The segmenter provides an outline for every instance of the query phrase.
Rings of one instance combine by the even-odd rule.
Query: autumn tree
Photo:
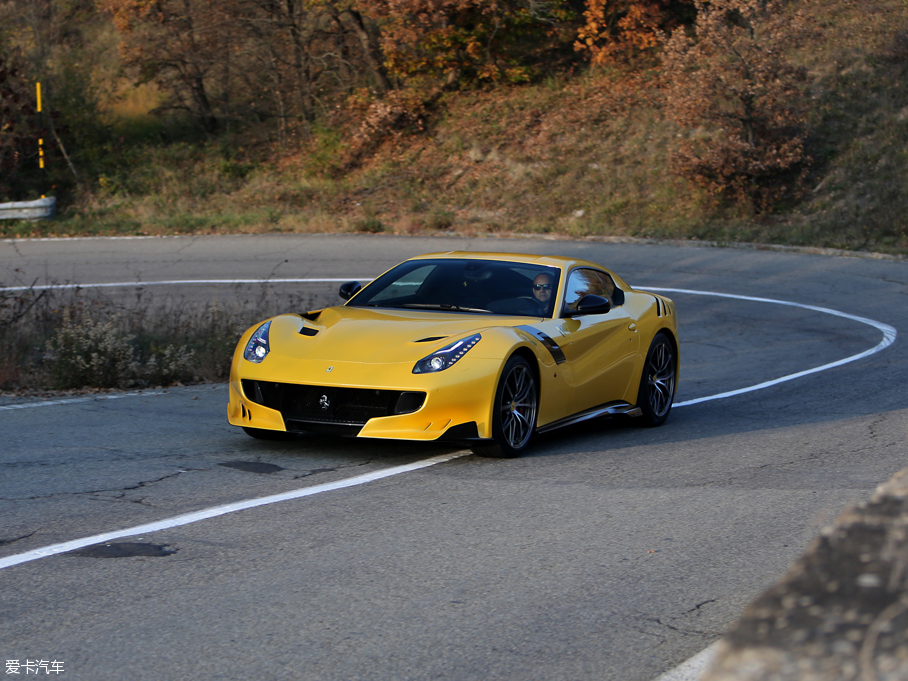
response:
[[[556,41],[559,24],[571,15],[568,4],[561,0],[378,0],[361,0],[358,5],[362,12],[376,21],[381,29],[381,45],[389,72],[399,77],[430,76],[452,87],[462,82],[472,83],[486,81],[520,82],[528,80],[532,75],[531,61],[533,52],[543,52]]]
[[[692,0],[587,0],[584,12],[584,24],[578,31],[575,50],[589,52],[592,63],[603,64],[617,59],[630,60],[648,52],[654,52],[661,43],[663,33],[674,29],[683,23],[692,20]]]
[[[21,55],[19,70],[23,79],[28,80],[33,102],[35,82],[42,83],[43,114],[36,118],[49,160],[56,158],[63,162],[61,167],[49,162],[48,172],[51,183],[70,182],[79,178],[78,168],[92,155],[91,147],[102,143],[107,130],[99,120],[100,80],[96,76],[102,65],[109,60],[102,40],[98,40],[102,22],[92,0],[8,0],[0,4],[0,51],[5,45]]]
[[[244,74],[251,87],[255,87],[253,79],[267,83],[283,116],[292,111],[307,119],[327,111],[348,93],[357,88],[370,87],[380,94],[391,88],[385,71],[375,28],[367,25],[362,15],[347,0],[312,0],[303,3],[296,0],[243,0],[230,4],[233,21],[243,31],[247,47],[246,58],[251,68],[244,69]]]
[[[175,109],[181,109],[192,115],[205,130],[212,132],[218,128],[217,103],[215,98],[226,96],[234,69],[230,59],[237,46],[242,44],[234,34],[229,17],[218,0],[100,0],[100,5],[112,18],[122,37],[121,52],[125,64],[136,69],[142,82],[155,81],[172,99],[168,104]]]
[[[290,122],[308,122],[327,113],[355,88],[372,87],[380,93],[390,88],[375,30],[349,0],[101,0],[122,36],[122,52],[126,63],[147,80],[152,80],[170,96],[169,107],[189,112],[208,131],[216,131],[225,120],[277,120],[283,134]]]
[[[20,173],[26,159],[33,161],[37,151],[36,144],[37,138],[34,125],[35,113],[29,85],[23,76],[21,68],[21,59],[15,51],[5,56],[0,50],[0,200],[12,198],[18,183]]]
[[[667,114],[688,132],[671,157],[672,171],[695,182],[717,197],[742,202],[755,212],[769,210],[779,199],[798,185],[799,175],[809,161],[804,148],[807,126],[805,95],[808,82],[806,70],[790,63],[785,50],[799,42],[810,27],[802,11],[789,9],[776,0],[696,0],[697,14],[694,35],[677,29],[666,42],[662,72],[667,85]]]

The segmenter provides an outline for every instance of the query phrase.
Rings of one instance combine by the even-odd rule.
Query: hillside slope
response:
[[[575,236],[604,235],[742,241],[908,253],[908,24],[908,5],[900,0],[808,2],[819,29],[808,43],[791,46],[791,59],[811,72],[811,133],[806,146],[812,160],[803,195],[768,214],[753,216],[738,207],[718,205],[689,183],[669,172],[668,158],[682,132],[668,121],[656,73],[589,70],[536,83],[445,94],[420,117],[398,127],[350,162],[355,124],[318,128],[302,150],[279,146],[260,131],[257,139],[249,132],[196,145],[145,146],[126,153],[117,169],[102,175],[75,198],[58,221],[38,225],[26,223],[0,225],[3,235],[115,233],[198,233],[250,231],[355,231],[417,233],[452,230],[467,233],[554,233]]]

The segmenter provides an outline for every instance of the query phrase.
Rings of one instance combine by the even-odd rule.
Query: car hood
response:
[[[347,307],[326,308],[314,321],[295,315],[283,315],[273,319],[269,335],[272,353],[302,359],[372,363],[415,362],[461,337],[495,326],[514,326],[527,323],[528,318],[438,312]]]

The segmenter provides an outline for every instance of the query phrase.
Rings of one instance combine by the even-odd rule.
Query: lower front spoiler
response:
[[[300,432],[345,437],[358,437],[384,439],[380,436],[372,436],[362,433],[366,426],[362,424],[354,424],[332,423],[287,419],[286,424],[287,432],[296,433]],[[473,441],[480,440],[477,424],[473,421],[452,426],[448,428],[432,441],[438,442],[455,441]],[[404,439],[396,437],[392,439]]]

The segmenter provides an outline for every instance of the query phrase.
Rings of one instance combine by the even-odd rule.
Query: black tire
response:
[[[242,428],[246,434],[256,439],[274,441],[284,441],[296,439],[296,434],[283,431],[261,429],[243,426]]]
[[[677,380],[677,360],[673,343],[666,334],[660,332],[654,337],[647,354],[641,378],[637,403],[643,413],[642,420],[643,424],[649,426],[659,426],[667,419],[670,413],[675,393]]]
[[[536,376],[529,362],[519,355],[514,355],[507,361],[498,384],[494,401],[492,429],[493,440],[478,442],[472,446],[473,453],[481,456],[503,458],[513,458],[519,456],[528,446],[535,431],[538,406],[538,393]]]

